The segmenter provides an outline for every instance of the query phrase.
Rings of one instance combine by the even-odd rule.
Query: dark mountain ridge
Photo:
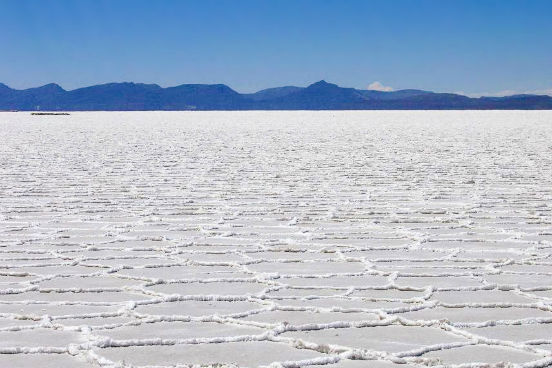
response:
[[[395,110],[484,109],[523,109],[527,110],[552,109],[552,97],[545,95],[532,95],[524,94],[502,97],[488,97],[472,98],[457,94],[408,89],[389,92],[346,88],[324,81],[320,81],[305,87],[289,86],[265,89],[255,93],[241,94],[223,84],[184,84],[173,87],[163,88],[155,84],[129,83],[110,83],[81,88],[68,91],[53,83],[35,88],[17,90],[0,83],[0,110],[47,111],[104,111],[189,110],[373,110],[386,109]]]

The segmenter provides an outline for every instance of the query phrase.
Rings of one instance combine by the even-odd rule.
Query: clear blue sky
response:
[[[552,88],[552,0],[313,0],[202,0],[194,1],[146,0],[0,0],[0,81],[18,89],[56,82],[66,89],[114,81],[130,81],[152,83],[169,86],[185,83],[224,83],[243,93],[269,87],[287,85],[304,86],[321,79],[350,87],[365,87],[375,80],[394,88],[419,88],[438,91],[488,92],[545,90]]]

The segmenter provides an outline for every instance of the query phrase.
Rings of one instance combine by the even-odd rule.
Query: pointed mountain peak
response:
[[[324,80],[322,80],[308,86],[307,88],[323,88],[334,87],[332,88],[339,87],[335,84],[329,83]]]
[[[65,91],[62,87],[55,83],[50,83],[40,87],[35,88],[37,89],[35,90],[39,90],[51,92],[65,92]]]

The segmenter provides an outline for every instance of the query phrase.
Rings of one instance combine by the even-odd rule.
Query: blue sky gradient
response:
[[[394,88],[417,88],[438,91],[481,93],[541,91],[552,89],[552,0],[362,0],[255,0],[148,1],[137,0],[0,0],[0,81],[14,88],[25,88],[56,82],[68,89],[114,81],[135,81],[170,86],[186,83],[225,83],[240,92],[248,92],[270,87],[288,85],[304,86],[321,79],[349,87],[365,88],[375,80]]]

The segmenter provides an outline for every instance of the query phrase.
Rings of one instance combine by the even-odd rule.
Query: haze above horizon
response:
[[[315,1],[311,0],[249,1],[206,0],[200,1],[115,1],[93,0],[72,1],[5,0],[0,3],[0,21],[3,26],[0,39],[3,51],[0,60],[0,81],[14,88],[22,89],[54,82],[68,89],[109,82],[129,81],[158,84],[165,87],[187,83],[225,83],[240,92],[251,92],[275,86],[290,85],[305,86],[317,80],[325,79],[343,86],[384,90],[411,88],[476,95],[481,94],[552,93],[552,21],[552,2],[543,0],[477,1],[400,0],[390,1]]]

